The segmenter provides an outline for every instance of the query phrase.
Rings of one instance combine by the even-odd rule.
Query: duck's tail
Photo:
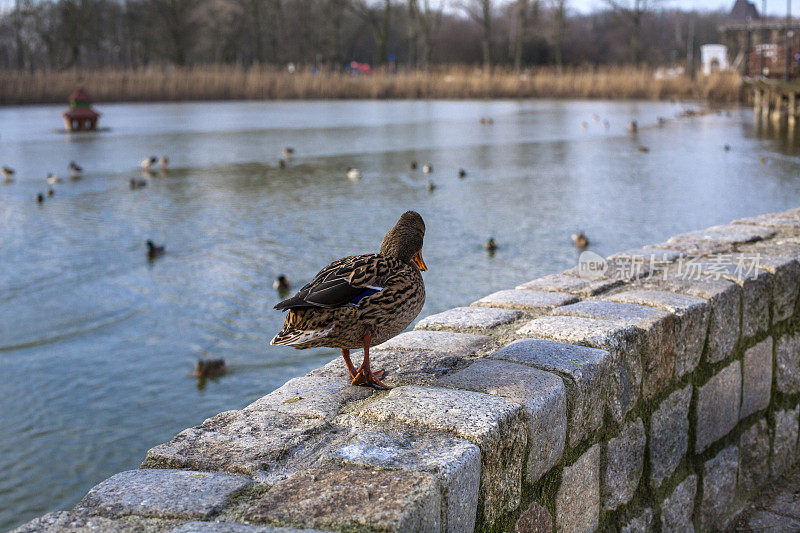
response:
[[[317,345],[317,341],[324,339],[335,327],[335,322],[326,328],[308,329],[304,329],[300,323],[299,316],[294,310],[290,310],[286,318],[283,329],[270,341],[270,345],[286,345],[295,347],[300,349]]]

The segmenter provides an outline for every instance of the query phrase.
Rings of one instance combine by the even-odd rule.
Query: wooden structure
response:
[[[96,131],[100,114],[91,108],[91,101],[89,96],[83,88],[78,88],[69,96],[69,109],[62,114],[65,127],[68,132],[79,131]]]
[[[763,79],[759,80],[751,79],[745,82],[753,88],[753,103],[756,116],[763,120],[779,123],[786,120],[790,126],[795,126],[800,112],[800,82],[787,82]]]

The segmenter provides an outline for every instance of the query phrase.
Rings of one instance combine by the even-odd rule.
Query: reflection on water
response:
[[[0,163],[17,168],[17,182],[0,188],[0,468],[0,530],[47,511],[71,507],[93,484],[120,470],[136,467],[148,448],[220,411],[240,408],[288,380],[337,356],[334,349],[299,350],[266,346],[284,318],[271,308],[279,298],[272,286],[277,275],[285,273],[299,287],[332,258],[377,249],[383,235],[405,209],[419,210],[428,225],[425,243],[427,302],[422,316],[469,303],[490,292],[573,266],[577,256],[569,235],[584,229],[592,242],[590,249],[603,255],[737,217],[796,207],[799,197],[797,146],[760,133],[750,111],[673,120],[658,128],[657,116],[676,117],[681,108],[670,103],[552,102],[320,102],[100,105],[110,131],[94,135],[58,135],[60,106],[0,109]],[[70,159],[84,167],[84,178],[55,185],[55,196],[36,206],[32,196],[45,189],[47,172],[65,174]],[[201,384],[191,374],[197,358],[226,358],[229,373]],[[169,155],[172,170],[143,177],[137,164],[148,155]],[[149,264],[143,246],[147,239],[166,244],[166,255]],[[278,165],[284,145],[297,150],[286,169]],[[432,175],[408,169],[411,160],[434,165]],[[641,126],[635,138],[624,131],[632,118]],[[144,177],[147,187],[130,190],[129,179]],[[346,179],[348,166],[361,169],[361,180]],[[490,255],[482,246],[492,236],[499,245]],[[591,117],[596,113],[611,124],[608,129]],[[479,124],[479,117],[493,117],[493,124]]]

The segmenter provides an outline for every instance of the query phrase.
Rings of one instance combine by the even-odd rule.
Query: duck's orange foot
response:
[[[352,380],[351,385],[372,387],[379,390],[389,390],[392,388],[384,383],[380,380],[385,376],[385,372],[381,370],[374,373],[368,370],[361,368],[358,372],[354,379]]]

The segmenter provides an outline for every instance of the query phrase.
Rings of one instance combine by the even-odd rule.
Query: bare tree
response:
[[[438,32],[441,22],[443,9],[445,0],[439,0],[438,7],[432,8],[430,0],[422,0],[422,9],[418,14],[419,23],[422,33],[422,66],[423,70],[427,70],[431,62],[434,43],[434,37]]]
[[[553,23],[554,56],[556,67],[560,70],[563,66],[563,50],[564,38],[566,30],[566,20],[567,0],[551,0]]]
[[[482,34],[481,47],[482,51],[483,65],[487,72],[491,72],[492,66],[491,46],[492,28],[492,13],[493,9],[492,0],[466,0],[460,4],[461,9],[475,22],[482,28]]]
[[[531,20],[535,21],[538,17],[539,5],[539,0],[516,0],[516,14],[517,26],[515,39],[514,66],[515,71],[519,73],[521,69],[523,52],[528,36],[528,31]]]
[[[650,9],[662,0],[603,0],[607,5],[616,12],[627,18],[631,25],[630,38],[630,44],[631,60],[634,65],[639,64],[643,58],[643,52],[641,32],[643,18]]]
[[[357,14],[368,23],[372,29],[376,47],[376,62],[379,64],[386,64],[388,60],[388,41],[391,17],[391,0],[382,0],[383,4],[383,9],[379,11],[375,8],[370,7],[365,0],[355,0],[351,6]]]

